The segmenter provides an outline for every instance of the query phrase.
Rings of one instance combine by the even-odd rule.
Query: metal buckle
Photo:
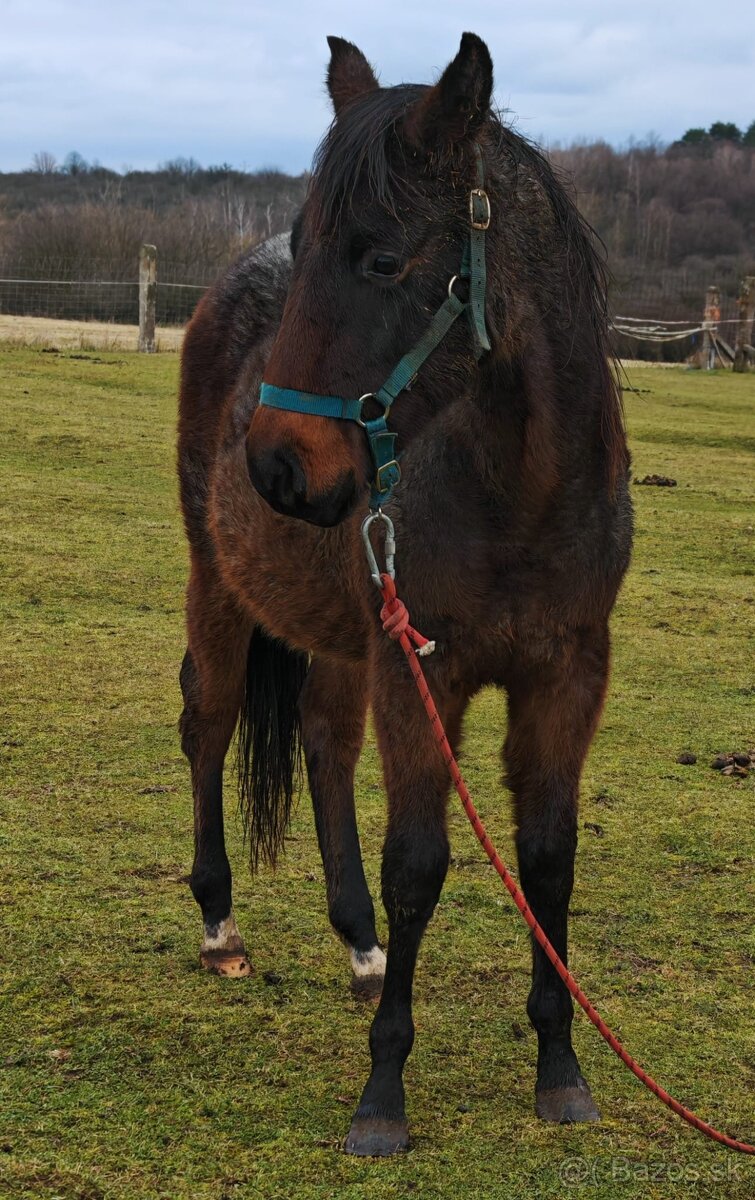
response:
[[[471,189],[469,203],[469,211],[471,227],[476,230],[483,231],[488,229],[491,219],[491,208],[489,198],[486,192],[482,187]]]
[[[377,492],[383,492],[396,485],[400,481],[401,475],[401,470],[398,461],[395,459],[378,467],[376,472],[375,483]],[[395,468],[395,478],[386,485],[383,482],[382,474],[392,468]]]

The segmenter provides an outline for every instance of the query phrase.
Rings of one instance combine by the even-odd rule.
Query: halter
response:
[[[381,387],[374,393],[369,392],[356,399],[327,396],[261,383],[260,405],[306,414],[354,421],[365,430],[375,473],[371,484],[370,507],[375,512],[388,502],[402,475],[395,449],[396,433],[388,428],[387,421],[391,408],[400,393],[411,388],[421,367],[445,336],[459,316],[466,313],[474,337],[476,359],[490,349],[485,320],[486,268],[485,257],[485,232],[490,225],[491,213],[490,202],[484,187],[484,164],[479,146],[475,143],[476,183],[469,196],[469,233],[464,249],[459,273],[451,278],[446,299],[434,315],[425,333],[411,350],[403,356]],[[362,419],[363,404],[373,398],[383,409],[379,417],[369,420]],[[468,301],[459,300],[453,290],[457,279],[469,280]]]

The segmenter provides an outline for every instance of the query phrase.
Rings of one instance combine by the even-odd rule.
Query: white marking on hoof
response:
[[[204,927],[204,937],[200,951],[225,950],[243,950],[243,943],[232,912],[228,917],[220,921],[217,925]]]
[[[205,970],[218,975],[236,978],[246,977],[253,972],[232,913],[228,917],[212,926],[205,925],[204,937],[200,950],[200,963]]]
[[[368,951],[357,951],[350,947],[350,958],[354,977],[359,979],[369,976],[375,976],[384,977],[386,965],[386,957],[384,952],[379,946],[375,946]]]

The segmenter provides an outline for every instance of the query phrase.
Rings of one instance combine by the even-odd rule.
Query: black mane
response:
[[[425,85],[401,85],[370,92],[352,104],[345,118],[334,120],[315,152],[312,179],[312,191],[316,191],[321,219],[326,226],[337,223],[345,206],[350,202],[359,182],[366,181],[372,196],[390,211],[394,213],[396,198],[407,193],[407,179],[397,169],[404,159],[405,147],[399,133],[399,127],[407,111],[428,89]]]

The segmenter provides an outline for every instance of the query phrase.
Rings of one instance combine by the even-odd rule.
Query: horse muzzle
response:
[[[354,508],[360,493],[353,470],[349,470],[327,491],[308,497],[307,479],[300,460],[294,449],[281,445],[256,452],[249,446],[247,452],[247,463],[249,475],[254,488],[273,510],[283,515],[306,521],[322,527],[332,527],[345,519]]]

